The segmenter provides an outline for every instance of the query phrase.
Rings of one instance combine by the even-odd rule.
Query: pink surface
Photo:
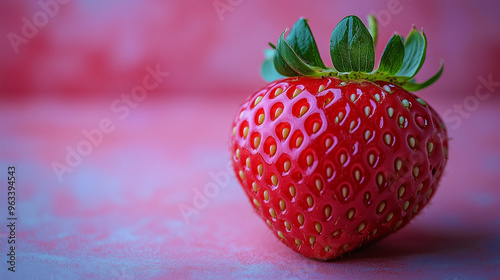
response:
[[[456,129],[450,129],[450,159],[440,187],[430,205],[407,227],[379,243],[332,262],[320,262],[307,259],[295,253],[277,240],[253,211],[232,173],[227,173],[228,156],[227,137],[231,121],[240,100],[212,101],[170,99],[148,104],[141,104],[123,121],[109,110],[110,100],[75,103],[47,102],[4,103],[0,108],[1,129],[0,168],[6,177],[6,166],[13,163],[17,169],[18,185],[17,273],[8,272],[4,260],[0,268],[0,279],[161,279],[224,278],[311,279],[322,277],[341,279],[386,278],[390,279],[425,278],[447,279],[498,278],[500,241],[500,192],[498,188],[500,160],[500,132],[494,128],[500,116],[498,112],[500,102],[497,98],[485,103]],[[105,117],[110,118],[116,127],[69,173],[65,173],[59,181],[51,166],[54,161],[64,163],[67,144],[74,149],[84,138],[82,129],[92,130]],[[207,201],[193,204],[197,192],[214,183],[219,187]],[[441,112],[458,100],[445,100],[428,96],[427,100]],[[199,211],[185,219],[179,205],[200,206]],[[6,216],[6,190],[0,193],[1,216]],[[0,254],[5,259],[6,244],[2,242]],[[2,241],[6,238],[6,228],[1,226]]]

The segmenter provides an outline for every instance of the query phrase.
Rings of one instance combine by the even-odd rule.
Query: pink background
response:
[[[421,80],[437,72],[441,59],[446,62],[442,80],[432,88],[442,95],[464,95],[473,90],[477,83],[475,78],[478,74],[497,72],[500,61],[500,42],[498,12],[500,5],[496,0],[480,1],[422,1],[398,0],[341,2],[337,1],[269,1],[226,0],[206,1],[102,1],[92,0],[86,1],[64,0],[69,2],[60,6],[59,12],[47,22],[28,43],[19,45],[17,55],[6,36],[11,32],[21,34],[23,16],[31,19],[41,8],[37,1],[0,1],[0,60],[2,64],[0,75],[0,91],[12,98],[27,98],[40,95],[66,99],[87,98],[129,91],[142,76],[145,65],[159,64],[172,73],[170,81],[157,89],[165,95],[222,96],[237,95],[240,100],[263,84],[258,71],[267,42],[275,43],[285,28],[291,28],[300,16],[308,18],[324,61],[330,65],[329,48],[330,34],[337,23],[346,15],[355,14],[364,20],[373,11],[380,19],[379,54],[395,30],[405,37],[414,23],[418,29],[424,27],[428,40],[428,59],[421,72]],[[213,3],[233,3],[237,6],[223,11],[220,18]]]
[[[0,180],[7,180],[7,166],[14,164],[17,170],[18,241],[16,274],[6,271],[7,232],[5,226],[0,227],[0,279],[106,279],[231,278],[310,279],[321,277],[344,279],[379,278],[435,278],[439,279],[494,278],[500,276],[500,174],[500,132],[498,128],[500,97],[500,38],[499,1],[308,1],[252,1],[246,0],[194,1],[65,1],[39,30],[16,50],[9,40],[9,33],[22,34],[23,16],[31,21],[42,9],[37,1],[0,1]],[[418,94],[439,111],[448,125],[450,139],[450,159],[439,189],[430,205],[406,228],[375,245],[333,262],[318,262],[303,258],[281,244],[254,213],[232,173],[225,170],[229,160],[227,141],[232,118],[243,99],[266,84],[258,75],[264,49],[301,16],[308,18],[324,61],[331,65],[328,46],[331,31],[343,16],[355,14],[363,19],[373,10],[381,20],[378,55],[394,30],[405,36],[412,25],[425,28],[428,41],[427,61],[417,78],[425,79],[438,70],[440,60],[445,60],[445,70],[441,81]],[[52,166],[54,162],[65,163],[68,148],[73,149],[87,139],[82,131],[93,131],[107,118],[114,127],[71,171],[58,180]],[[134,87],[142,85],[148,66],[170,73],[125,115],[112,110],[113,104],[131,93]],[[187,222],[179,209],[180,205],[192,205],[197,193],[210,184],[216,184],[219,191]],[[0,220],[7,222],[7,190],[0,188]],[[219,15],[213,3],[232,4],[226,12]],[[490,96],[480,101],[474,96],[478,87]],[[483,79],[495,81],[491,87],[483,86]]]

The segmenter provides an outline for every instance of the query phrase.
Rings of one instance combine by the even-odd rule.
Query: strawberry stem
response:
[[[378,36],[377,21],[371,14],[368,18],[369,24],[369,31],[358,17],[351,15],[341,20],[332,33],[330,51],[334,67],[325,67],[320,57],[315,40],[305,18],[300,18],[295,24],[285,40],[286,29],[281,35],[276,46],[270,43],[272,50],[266,51],[266,58],[260,70],[265,80],[270,81],[285,77],[303,76],[316,77],[336,77],[345,81],[361,80],[376,81],[386,81],[400,86],[410,91],[420,90],[432,84],[439,79],[443,70],[443,64],[435,75],[423,83],[416,83],[413,77],[418,73],[422,66],[426,56],[427,40],[423,31],[419,32],[414,26],[405,40],[400,36],[396,34],[390,39],[384,50],[379,67],[374,70],[375,58],[375,44]]]

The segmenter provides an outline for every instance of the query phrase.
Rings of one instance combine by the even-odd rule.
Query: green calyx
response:
[[[441,76],[443,69],[442,62],[440,69],[433,77],[422,83],[415,83],[414,77],[422,66],[425,59],[427,44],[426,36],[423,31],[419,32],[414,26],[406,39],[396,34],[391,37],[384,50],[378,68],[374,70],[375,64],[375,47],[377,39],[377,22],[373,16],[368,16],[369,30],[358,17],[351,15],[341,20],[332,33],[330,43],[330,52],[334,68],[326,67],[322,61],[315,40],[305,18],[300,18],[295,24],[285,40],[285,31],[281,35],[276,46],[269,44],[273,48],[266,51],[266,59],[262,65],[261,72],[264,79],[270,82],[280,78],[300,76],[321,77],[336,77],[343,80],[357,80],[386,81],[400,86],[409,91],[416,91],[424,88],[434,83]]]

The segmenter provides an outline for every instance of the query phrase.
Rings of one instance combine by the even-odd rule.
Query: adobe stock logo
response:
[[[37,35],[40,29],[48,24],[50,19],[54,17],[59,13],[61,5],[67,4],[71,0],[38,0],[38,5],[41,9],[34,13],[30,20],[26,17],[21,17],[22,24],[20,35],[14,32],[10,32],[6,35],[15,53],[18,54],[19,52],[19,46],[22,44],[27,44],[30,38],[31,39]]]
[[[472,113],[478,110],[480,106],[480,102],[486,101],[495,91],[497,87],[500,87],[500,82],[493,80],[493,75],[489,74],[486,78],[481,75],[477,78],[479,82],[475,89],[474,94],[468,95],[461,103],[457,103],[453,104],[453,108],[448,110],[444,111],[443,116],[445,123],[449,124],[451,128],[458,129],[462,124],[464,120],[470,117]]]
[[[206,184],[201,188],[194,187],[192,190],[193,194],[192,203],[180,203],[178,207],[181,214],[186,224],[190,223],[192,217],[199,215],[201,211],[205,209],[209,206],[211,199],[215,199],[219,194],[221,189],[223,189],[230,185],[231,176],[232,172],[232,163],[233,162],[229,161],[226,166],[225,170],[218,171],[217,173],[209,172],[209,175],[212,179],[212,181]]]
[[[105,117],[99,121],[97,127],[89,130],[83,129],[81,132],[85,138],[81,140],[73,147],[68,144],[65,148],[66,154],[64,164],[54,160],[51,165],[54,172],[60,182],[63,182],[63,176],[67,173],[71,173],[76,167],[82,163],[83,159],[91,154],[94,148],[101,144],[105,135],[114,131],[117,127],[111,118]],[[131,110],[137,107],[139,103],[145,100],[149,92],[157,88],[170,73],[161,71],[158,64],[154,70],[150,65],[145,68],[147,74],[143,77],[142,84],[134,87],[129,94],[122,94],[120,98],[115,99],[110,105],[110,111],[120,120],[125,120],[130,114]]]
[[[393,15],[398,15],[402,12],[404,8],[402,5],[401,0],[389,0],[386,5],[386,8],[384,9],[379,10],[378,12],[374,10],[370,11],[370,14],[374,15],[378,22],[379,26],[385,27],[389,24],[392,19]],[[413,0],[406,0],[406,2],[410,2]]]
[[[212,3],[215,10],[221,22],[225,19],[225,15],[228,11],[230,13],[234,11],[235,7],[239,6],[243,1],[244,0],[214,0]]]

